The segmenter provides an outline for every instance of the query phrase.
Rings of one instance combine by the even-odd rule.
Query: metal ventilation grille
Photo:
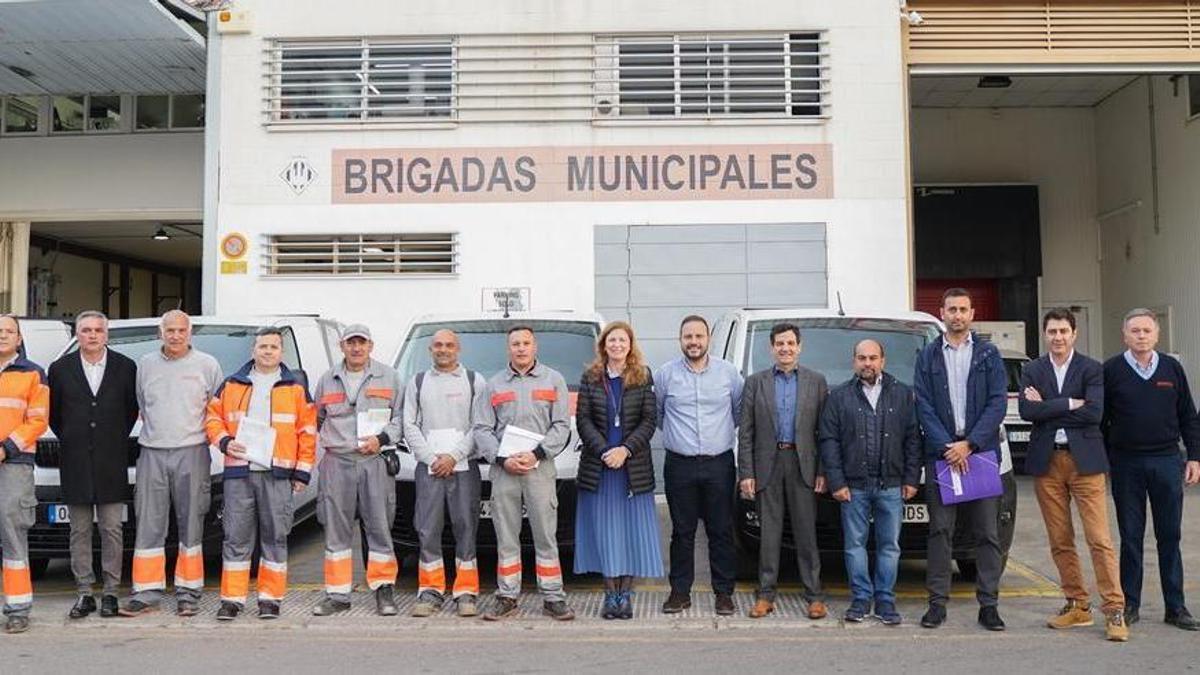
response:
[[[641,119],[755,117],[795,119],[825,117],[829,111],[828,44],[820,32],[775,32],[728,35],[688,34],[657,36],[595,36],[583,34],[470,35],[436,40],[376,39],[321,41],[276,40],[266,47],[264,110],[267,124],[439,122],[478,123],[582,122]]]
[[[355,121],[408,119],[447,119],[454,115],[454,44],[448,39],[413,41],[359,39],[347,41],[276,41],[268,46],[266,58],[266,113],[270,122],[338,120]]]
[[[597,38],[596,116],[617,118],[818,117],[825,116],[829,103],[828,65],[820,32],[726,36],[699,34]]]
[[[924,22],[908,27],[910,63],[952,63],[1021,58],[1034,62],[1055,62],[1076,60],[1083,57],[1100,61],[1110,60],[1114,54],[1121,54],[1121,60],[1156,60],[1166,58],[1194,58],[1200,43],[1200,3],[1196,0],[1135,1],[1031,0],[1012,0],[1004,2],[974,2],[939,0],[909,0],[907,9],[918,11]]]
[[[264,273],[269,276],[356,276],[417,274],[422,275],[446,275],[457,273],[457,235],[453,233],[407,233],[403,234],[343,234],[269,235],[264,246],[263,263]]]

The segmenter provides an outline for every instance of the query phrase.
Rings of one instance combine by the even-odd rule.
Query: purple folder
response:
[[[969,469],[964,475],[953,472],[947,462],[941,460],[935,461],[936,479],[943,504],[956,504],[999,496],[1003,493],[998,462],[993,452],[969,454],[967,458]]]

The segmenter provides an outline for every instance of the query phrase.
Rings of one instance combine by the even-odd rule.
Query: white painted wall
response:
[[[851,0],[835,3],[697,1],[684,6],[674,0],[620,0],[604,3],[440,1],[363,0],[350,12],[313,0],[284,3],[247,0],[238,5],[252,12],[254,31],[248,35],[226,35],[214,43],[220,62],[219,141],[220,165],[216,233],[241,232],[250,238],[250,274],[216,276],[216,312],[315,311],[396,331],[414,314],[479,308],[481,286],[531,285],[534,308],[593,310],[593,229],[594,224],[642,223],[828,222],[829,289],[864,305],[906,310],[910,305],[907,242],[903,77],[896,9],[894,0]],[[269,131],[262,125],[263,46],[272,37],[455,35],[495,33],[579,33],[774,30],[827,29],[831,55],[832,119],[823,124],[699,125],[642,124],[599,127],[588,122],[547,124],[468,124],[446,129]],[[674,145],[705,143],[832,143],[834,159],[834,198],[830,200],[539,204],[331,205],[329,168],[333,148],[413,147]],[[460,232],[461,272],[455,279],[337,280],[302,281],[261,278],[258,273],[261,237],[269,233],[349,231],[435,231],[448,229]],[[277,176],[294,156],[306,157],[321,175],[302,195],[296,195]],[[870,240],[889,254],[875,257],[871,275],[861,274],[861,242]]]
[[[1089,108],[981,109],[926,109],[912,110],[913,183],[1030,183],[1038,185],[1043,259],[1042,306],[1090,305],[1092,309],[1089,325],[1092,352],[1099,354],[1110,344],[1111,336],[1102,333],[1099,306],[1102,297],[1096,224],[1097,202],[1095,112]]]
[[[195,132],[31,137],[4,137],[0,141],[0,193],[0,219],[26,219],[35,221],[126,220],[142,217],[197,220],[200,214],[203,183],[203,134]]]
[[[1171,324],[1163,327],[1167,349],[1180,355],[1193,380],[1200,376],[1200,268],[1200,189],[1200,121],[1187,121],[1186,81],[1182,81],[1178,97],[1174,94],[1172,84],[1164,77],[1154,77],[1154,98],[1157,158],[1159,231],[1155,232],[1152,182],[1148,80],[1144,77],[1106,100],[1097,108],[1096,129],[1098,157],[1099,212],[1131,207],[1101,223],[1103,258],[1101,270],[1105,303],[1103,324],[1110,355],[1124,349],[1119,336],[1123,314],[1133,307],[1170,308]],[[1140,200],[1141,207],[1131,206]]]

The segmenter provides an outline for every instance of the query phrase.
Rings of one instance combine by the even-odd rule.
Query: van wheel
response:
[[[29,563],[31,578],[34,580],[39,580],[45,577],[49,563],[49,559],[45,558],[31,558]]]

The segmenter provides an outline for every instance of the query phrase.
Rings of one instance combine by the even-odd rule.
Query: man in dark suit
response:
[[[93,517],[98,521],[101,542],[103,582],[101,617],[117,616],[117,589],[122,574],[123,522],[130,493],[127,476],[129,436],[138,416],[136,393],[136,366],[132,360],[108,348],[108,320],[101,312],[85,311],[76,318],[76,334],[80,349],[56,360],[49,368],[50,406],[50,426],[60,442],[60,470],[62,497],[69,507],[71,565],[80,596],[70,611],[70,618],[82,618],[97,610],[92,588],[95,578],[92,565],[92,533]]]
[[[988,630],[999,631],[1006,629],[997,609],[1002,564],[998,530],[999,496],[952,504],[943,504],[936,479],[936,461],[943,461],[959,472],[968,471],[968,458],[974,453],[991,460],[999,471],[1000,453],[999,430],[1007,408],[1007,375],[998,349],[992,343],[977,338],[970,328],[975,315],[969,291],[953,287],[944,293],[941,314],[947,332],[926,346],[918,356],[914,380],[918,417],[925,436],[926,492],[930,517],[927,570],[928,610],[920,621],[923,628],[937,628],[945,622],[950,589],[953,542],[957,518],[967,519],[974,539],[978,574],[976,596],[979,606],[978,623]]]
[[[1021,417],[1033,423],[1026,462],[1027,472],[1035,477],[1035,490],[1067,605],[1047,623],[1056,629],[1093,625],[1089,597],[1076,550],[1070,503],[1075,499],[1095,569],[1109,641],[1126,641],[1130,633],[1123,617],[1124,598],[1119,582],[1117,561],[1108,521],[1106,477],[1109,466],[1099,425],[1102,419],[1104,391],[1102,364],[1074,350],[1077,335],[1075,317],[1068,309],[1052,309],[1043,317],[1043,332],[1047,353],[1026,365],[1021,378],[1019,405]]]
[[[747,378],[743,392],[738,442],[738,471],[742,496],[756,499],[760,525],[759,588],[757,601],[748,616],[761,619],[774,609],[785,510],[790,516],[798,566],[809,618],[822,619],[827,613],[820,577],[820,560],[815,531],[816,493],[825,492],[825,478],[818,470],[817,422],[828,391],[827,383],[823,375],[798,365],[801,343],[800,329],[792,323],[779,323],[769,333],[775,365]]]

